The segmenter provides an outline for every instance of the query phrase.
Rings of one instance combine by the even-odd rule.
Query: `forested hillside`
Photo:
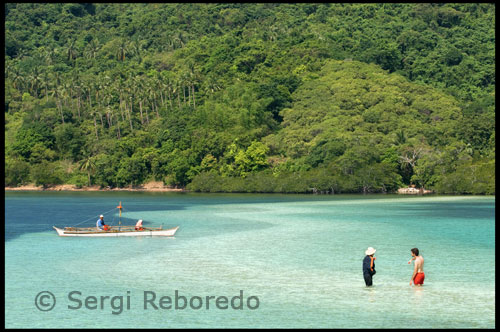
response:
[[[483,3],[409,4],[388,3],[362,4],[304,4],[204,3],[170,4],[5,3],[5,180],[8,187],[32,183],[46,186],[65,183],[79,186],[126,187],[155,181],[196,191],[220,192],[314,192],[347,193],[394,192],[399,187],[412,184],[441,193],[495,194],[495,5]]]

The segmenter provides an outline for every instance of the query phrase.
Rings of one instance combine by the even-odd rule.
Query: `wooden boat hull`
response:
[[[129,236],[173,236],[179,227],[179,226],[169,229],[146,229],[141,231],[137,231],[132,229],[121,230],[126,227],[120,227],[120,231],[118,228],[113,228],[108,231],[94,229],[90,228],[86,229],[61,229],[53,226],[59,236],[96,237],[106,237]]]

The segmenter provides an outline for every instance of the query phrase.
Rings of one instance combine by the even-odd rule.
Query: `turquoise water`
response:
[[[231,327],[248,328],[495,328],[495,252],[494,197],[415,197],[388,195],[367,196],[355,195],[322,196],[302,195],[239,195],[156,193],[7,192],[5,196],[6,223],[5,234],[5,327],[10,328],[227,328]],[[112,210],[121,200],[123,205],[122,223],[132,224],[142,218],[146,226],[180,227],[175,238],[59,238],[51,226],[69,226],[90,219],[82,225],[93,226],[98,214]],[[425,285],[420,288],[408,286],[413,267],[407,264],[412,247],[418,247],[425,260]],[[377,248],[376,273],[372,289],[365,287],[361,269],[364,251],[369,245]],[[41,291],[50,291],[56,298],[54,309],[44,312],[35,307],[35,297]],[[243,302],[243,310],[217,308],[216,299],[224,296],[238,308],[240,291]],[[174,308],[175,292],[193,303],[182,310]],[[144,309],[144,291],[155,292],[156,311],[149,301]],[[171,297],[172,309],[159,308],[160,297]],[[105,213],[107,223],[118,224],[118,214]],[[88,309],[84,305],[85,298],[95,296],[96,304],[89,298]],[[77,307],[77,300],[82,301],[81,309],[69,309]],[[50,299],[43,299],[42,304],[50,306]]]

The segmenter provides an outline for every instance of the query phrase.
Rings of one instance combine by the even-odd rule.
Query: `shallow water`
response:
[[[7,192],[5,198],[6,217],[5,256],[6,328],[125,328],[130,327],[153,328],[248,327],[307,328],[495,328],[495,253],[494,197],[434,196],[414,197],[390,195],[338,195],[334,196],[155,193],[129,193]],[[93,226],[99,214],[113,209],[120,200],[123,206],[122,224],[134,224],[137,219],[143,219],[146,226],[180,227],[175,238],[59,238],[51,226],[71,226],[88,219],[82,226]],[[418,247],[425,260],[426,283],[420,288],[408,286],[413,267],[407,264],[412,247]],[[372,289],[365,287],[361,269],[364,251],[369,245],[377,248],[376,273]],[[57,298],[53,310],[42,312],[35,305],[35,298],[40,291],[50,291]],[[149,298],[155,293],[157,307],[161,297],[171,297],[172,309],[155,309],[149,301],[144,309],[144,294]],[[175,291],[193,302],[184,309],[174,309]],[[228,309],[217,309],[216,298],[228,297]],[[105,213],[107,223],[118,224],[118,213]],[[91,301],[86,309],[83,301],[87,296],[96,296],[96,309]],[[231,308],[230,300],[238,308],[240,291],[243,299],[243,310]],[[81,309],[70,309],[78,305],[77,299],[83,302]],[[49,304],[51,300],[46,298],[41,305]],[[178,298],[179,307],[184,301]]]

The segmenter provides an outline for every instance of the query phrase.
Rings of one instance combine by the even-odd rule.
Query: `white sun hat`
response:
[[[376,251],[377,250],[372,247],[369,247],[365,252],[366,255],[371,255],[375,253]]]

